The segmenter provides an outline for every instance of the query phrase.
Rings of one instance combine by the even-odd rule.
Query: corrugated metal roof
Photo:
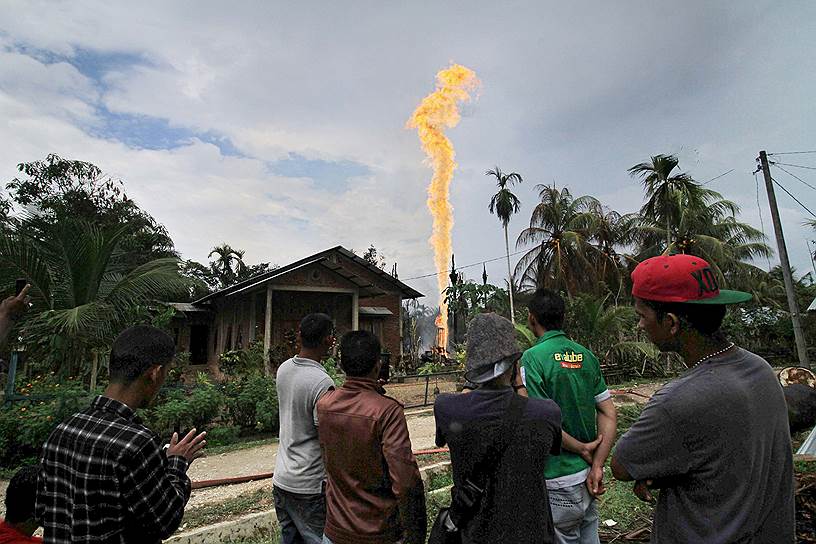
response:
[[[359,315],[376,316],[386,316],[395,315],[387,308],[383,307],[379,307],[361,306],[359,309]]]
[[[205,307],[200,307],[195,305],[191,303],[185,303],[171,302],[166,304],[170,306],[177,311],[186,313],[189,312],[206,312],[210,310]]]

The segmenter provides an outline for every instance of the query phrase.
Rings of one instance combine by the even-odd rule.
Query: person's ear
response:
[[[675,314],[669,313],[665,315],[670,321],[669,330],[672,335],[676,335],[680,332],[681,326],[680,318]]]
[[[157,384],[161,385],[163,378],[162,372],[163,370],[163,366],[158,364],[154,364],[149,368],[147,372],[147,376],[152,384]]]

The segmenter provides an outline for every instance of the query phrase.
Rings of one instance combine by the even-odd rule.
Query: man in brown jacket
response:
[[[324,541],[330,544],[424,544],[426,533],[426,516],[423,484],[412,450],[402,404],[387,396],[377,381],[380,368],[380,341],[368,331],[353,331],[345,335],[341,342],[341,366],[347,377],[345,384],[339,389],[325,393],[317,403],[319,437],[328,478],[327,497],[327,513]]]

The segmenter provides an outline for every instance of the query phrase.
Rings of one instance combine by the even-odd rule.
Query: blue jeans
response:
[[[281,544],[322,544],[326,515],[325,494],[297,494],[273,487],[273,495],[278,523],[281,530]]]
[[[548,490],[549,499],[555,531],[555,543],[560,544],[599,544],[597,502],[590,494],[584,482],[577,485],[559,489],[552,489]]]

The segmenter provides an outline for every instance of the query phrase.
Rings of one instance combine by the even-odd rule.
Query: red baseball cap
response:
[[[716,275],[704,259],[691,255],[678,254],[674,255],[663,255],[650,258],[640,263],[631,274],[633,282],[632,296],[642,299],[660,302],[690,303],[699,304],[734,304],[748,301],[752,298],[751,294],[740,291],[719,289]]]

